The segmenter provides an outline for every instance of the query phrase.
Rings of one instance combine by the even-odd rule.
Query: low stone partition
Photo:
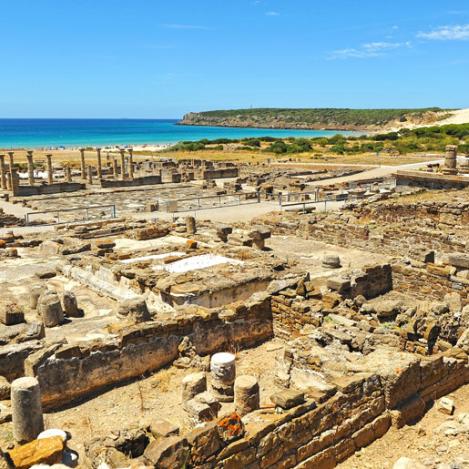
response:
[[[205,170],[201,171],[200,178],[206,180],[216,179],[229,178],[237,178],[239,175],[239,169],[236,167],[230,167],[226,168],[222,168]]]
[[[25,363],[25,375],[38,377],[41,388],[43,404],[48,407],[64,404],[122,381],[138,377],[148,372],[155,371],[171,363],[179,357],[178,346],[184,338],[188,337],[198,355],[204,356],[218,351],[250,347],[272,338],[273,334],[270,295],[255,294],[246,303],[231,305],[231,309],[207,312],[206,315],[198,314],[182,313],[173,320],[162,322],[152,322],[126,328],[121,333],[119,337],[114,337],[91,344],[77,345],[56,345],[29,355]]]
[[[450,189],[448,188],[462,189],[469,186],[469,177],[453,175],[446,175],[427,172],[409,171],[398,171],[394,174],[397,186],[416,187],[423,187],[431,189]]]
[[[132,187],[150,185],[154,185],[161,184],[162,180],[161,176],[157,175],[148,176],[140,177],[132,179],[124,180],[104,180],[106,179],[101,180],[101,188],[109,188]]]
[[[40,185],[30,186],[24,186],[20,185],[15,193],[15,197],[26,196],[33,196],[53,194],[61,193],[66,192],[74,192],[85,189],[87,185],[80,183],[72,183],[63,182],[61,183],[57,183]]]
[[[321,469],[332,468],[350,457],[353,453],[385,435],[391,426],[399,428],[408,423],[413,423],[423,416],[432,401],[455,390],[469,381],[469,368],[466,355],[464,361],[446,356],[437,356],[420,360],[408,354],[397,354],[397,363],[402,366],[389,366],[382,370],[377,362],[376,367],[381,371],[374,373],[360,373],[342,379],[337,384],[335,393],[320,394],[316,397],[284,406],[289,410],[275,409],[262,409],[245,415],[241,429],[233,424],[237,436],[227,439],[225,421],[236,420],[229,417],[197,428],[185,435],[168,437],[154,443],[154,447],[144,453],[143,458],[149,460],[154,467],[231,468],[247,467],[258,468],[310,468]],[[285,391],[283,402],[288,402],[289,391]],[[97,467],[98,461],[91,461],[92,467]]]

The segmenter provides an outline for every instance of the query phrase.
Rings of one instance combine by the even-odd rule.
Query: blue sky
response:
[[[469,107],[469,0],[326,0],[61,0],[0,0],[0,117],[135,117],[176,118],[189,111],[249,107]]]

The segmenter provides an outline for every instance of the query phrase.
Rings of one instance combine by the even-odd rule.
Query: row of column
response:
[[[86,149],[82,148],[80,151],[80,164],[81,178],[90,180],[92,177],[92,167],[90,166],[86,169],[85,154]],[[126,168],[126,159],[125,150],[121,148],[120,152],[121,164],[121,179],[125,180],[127,175]],[[128,175],[129,179],[134,179],[133,154],[133,149],[128,149],[129,156],[128,157]],[[102,178],[102,165],[101,148],[96,148],[97,156],[97,176],[100,181]],[[116,180],[118,177],[118,164],[116,159],[113,159],[113,175]]]
[[[3,190],[12,190],[18,176],[14,168],[14,152],[8,152],[8,172],[5,160],[5,155],[0,154],[0,188]],[[93,166],[86,167],[85,158],[85,149],[80,149],[81,163],[81,177],[83,180],[87,179],[89,183],[92,183],[93,175]],[[32,187],[35,183],[34,172],[34,163],[33,150],[27,151],[28,182]],[[48,184],[53,184],[52,154],[46,154],[47,176]],[[133,150],[129,148],[127,165],[128,169],[128,179],[134,179]],[[127,178],[125,149],[120,150],[121,166],[121,179],[124,180]],[[101,148],[97,148],[97,176],[100,181],[102,178],[102,165]],[[113,158],[113,175],[116,180],[119,172],[117,160]],[[67,165],[65,168],[65,178],[67,182],[71,182],[71,168]]]

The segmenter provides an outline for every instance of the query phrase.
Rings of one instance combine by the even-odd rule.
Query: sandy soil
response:
[[[396,460],[402,457],[407,457],[419,462],[429,469],[438,467],[445,468],[464,468],[469,467],[469,437],[468,433],[455,436],[445,435],[438,427],[447,421],[456,421],[460,414],[469,412],[469,386],[466,385],[448,396],[454,399],[456,409],[455,416],[451,417],[438,411],[435,405],[427,413],[416,425],[403,427],[400,431],[393,428],[383,437],[360,451],[337,467],[341,469],[391,469]],[[466,460],[466,464],[451,465],[458,457]],[[441,464],[448,464],[448,466],[438,466]]]

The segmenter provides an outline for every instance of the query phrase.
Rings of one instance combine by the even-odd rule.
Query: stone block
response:
[[[452,253],[454,254],[449,254],[448,259],[448,263],[453,266],[462,269],[469,269],[469,254],[457,253]]]
[[[0,376],[0,401],[6,400],[10,399],[10,391],[11,387],[10,384],[6,378],[2,376]]]
[[[190,447],[186,438],[183,438],[174,436],[174,437],[165,438],[152,441],[146,448],[143,455],[144,460],[150,463],[155,467],[163,469],[170,469],[186,467],[187,464],[190,458]]]
[[[4,305],[0,305],[0,322],[8,326],[19,324],[25,322],[24,317],[24,313],[17,304],[13,303]]]
[[[16,469],[27,469],[36,464],[55,464],[61,462],[64,448],[64,441],[58,436],[54,437],[34,440],[24,445],[17,447],[9,452],[8,456]]]
[[[173,423],[166,420],[155,420],[149,423],[149,429],[154,438],[165,438],[171,436],[175,436],[179,434],[179,427]]]
[[[444,414],[449,415],[453,415],[455,410],[455,407],[454,400],[448,397],[442,397],[438,402],[437,407],[438,411]]]
[[[285,410],[295,407],[304,403],[305,402],[304,393],[294,390],[286,390],[273,394],[270,398],[271,402],[277,407],[279,407]]]

